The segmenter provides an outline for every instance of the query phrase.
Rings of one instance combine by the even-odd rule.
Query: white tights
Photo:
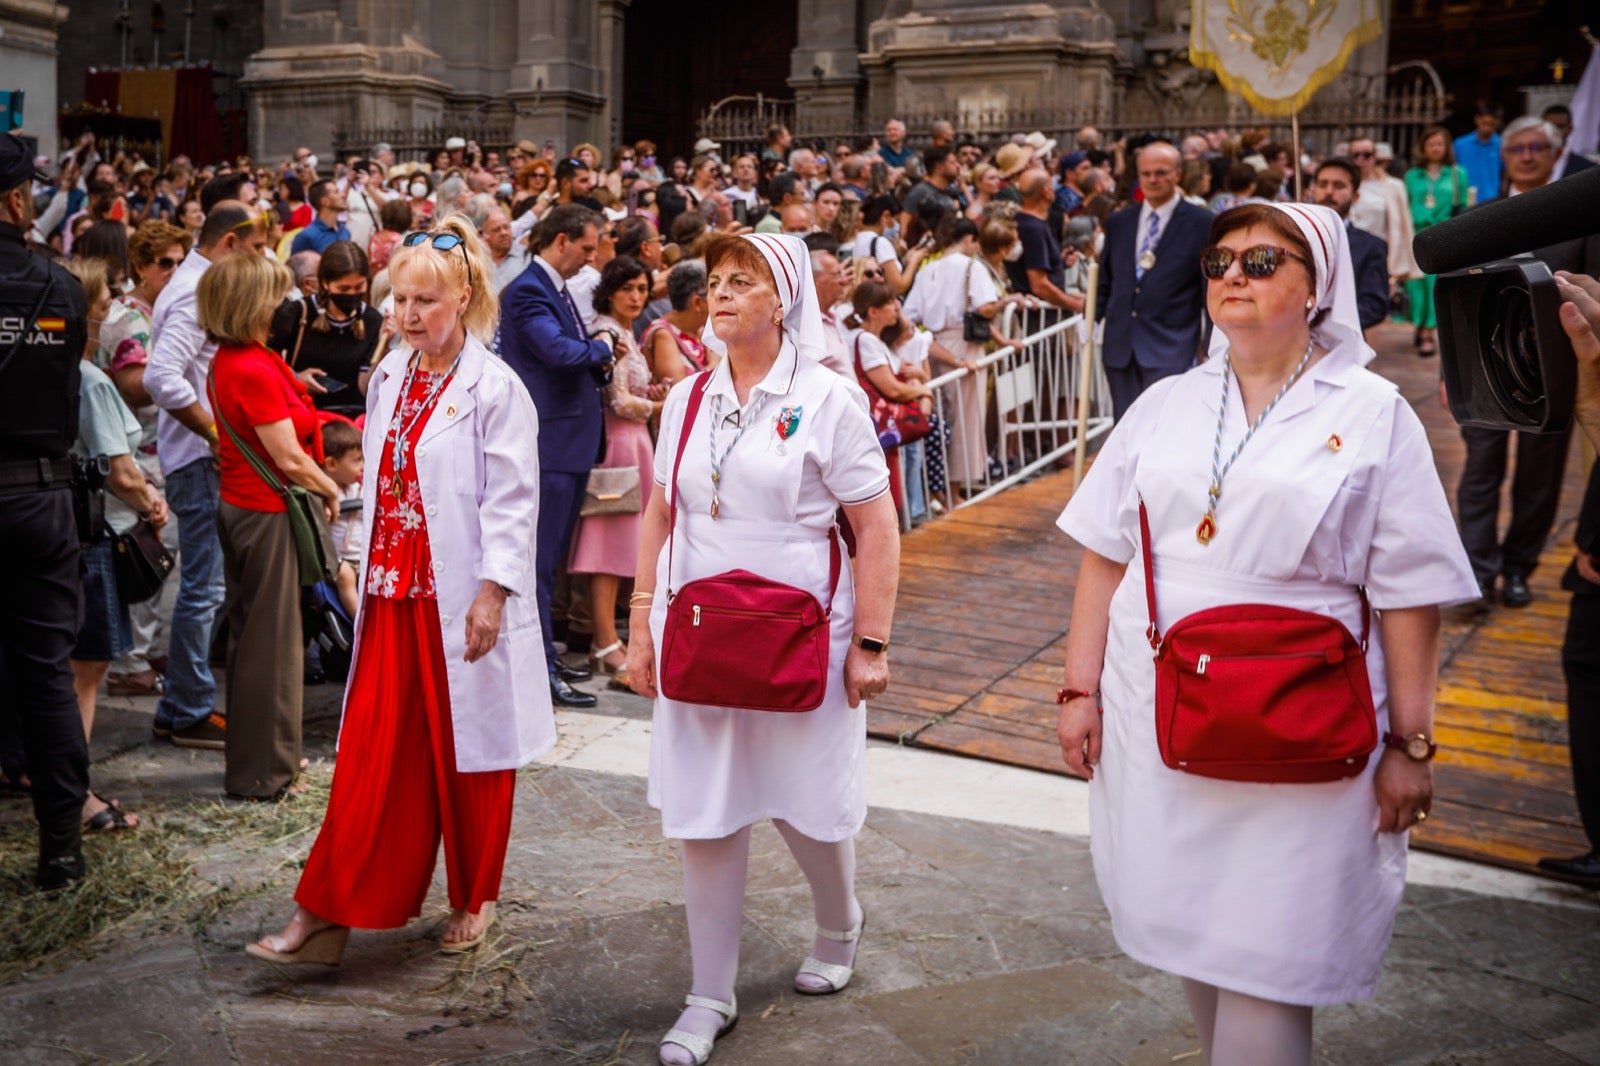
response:
[[[726,1002],[732,999],[737,971],[749,852],[750,826],[725,838],[682,841],[686,912],[693,968],[692,994]],[[774,822],[812,888],[815,921],[819,927],[839,931],[852,929],[861,916],[854,895],[855,855],[853,838],[837,842],[814,841],[781,819]],[[687,1007],[675,1027],[711,1038],[726,1021],[719,1013],[704,1008]],[[825,961],[849,964],[856,945],[817,937],[812,953]],[[686,1050],[670,1044],[663,1046],[662,1061],[688,1063],[693,1061]]]
[[[1312,1008],[1270,1001],[1223,989],[1185,977],[1182,982],[1207,1063],[1211,1066],[1308,1066],[1312,1056]]]

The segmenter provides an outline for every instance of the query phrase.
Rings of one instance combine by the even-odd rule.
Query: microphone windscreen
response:
[[[1445,273],[1588,236],[1600,229],[1600,165],[1529,192],[1494,200],[1417,233],[1412,249],[1419,266],[1429,274]]]

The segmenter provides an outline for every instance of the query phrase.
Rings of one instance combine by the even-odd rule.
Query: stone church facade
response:
[[[400,0],[214,0],[193,21],[192,59],[215,64],[223,91],[247,112],[250,150],[259,158],[279,158],[299,143],[327,152],[338,131],[461,125],[502,130],[514,138],[608,145],[648,134],[683,152],[697,116],[719,98],[752,92],[783,99],[798,134],[873,128],[889,114],[945,114],[964,130],[978,128],[985,114],[1032,111],[1106,123],[1175,128],[1202,113],[1242,124],[1252,115],[1187,62],[1189,0],[703,0],[482,0],[472,4]],[[135,62],[176,58],[173,36],[184,37],[179,4],[166,4],[165,46],[139,18],[119,24],[122,0],[80,0],[61,27],[59,87],[64,104],[79,96],[86,66],[115,66],[131,40]],[[1345,81],[1323,92],[1332,99],[1381,92],[1389,45],[1386,37],[1356,52]],[[0,20],[9,7],[35,6],[35,0],[0,0]]]

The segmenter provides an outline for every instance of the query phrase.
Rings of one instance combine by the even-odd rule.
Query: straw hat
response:
[[[1035,154],[1029,146],[1009,144],[1001,147],[995,154],[995,166],[1002,178],[1010,178],[1015,176],[1028,166]]]
[[[1024,139],[1024,143],[1033,150],[1034,154],[1040,156],[1048,155],[1056,148],[1057,142],[1054,138],[1047,138],[1042,131],[1032,131]]]

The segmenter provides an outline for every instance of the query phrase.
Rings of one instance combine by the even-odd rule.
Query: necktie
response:
[[[585,333],[584,322],[577,306],[571,296],[568,287],[563,285],[560,290],[564,300],[571,313],[573,321],[580,337]]]
[[[1138,261],[1136,267],[1136,277],[1141,280],[1146,272],[1146,265],[1147,257],[1152,257],[1159,241],[1161,224],[1159,215],[1152,207],[1149,224],[1139,250]]]

